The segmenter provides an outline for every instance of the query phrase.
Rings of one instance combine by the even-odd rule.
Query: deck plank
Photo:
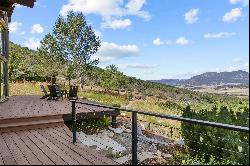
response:
[[[20,137],[31,150],[37,157],[38,155],[39,160],[41,161],[43,165],[55,165],[52,161],[52,160],[48,159],[50,158],[45,155],[47,154],[42,153],[44,152],[40,150],[38,146],[35,145],[37,144],[35,144],[22,132],[17,132],[17,133]]]
[[[45,131],[47,135],[46,136],[47,140],[48,139],[57,146],[60,147],[61,147],[62,150],[75,160],[81,165],[92,165],[92,163],[87,160],[79,154],[73,151],[68,147],[58,141],[57,141],[56,137],[53,137],[53,134],[52,134],[47,130]],[[41,134],[45,136],[44,133],[41,133]]]
[[[7,102],[1,103],[0,110],[0,119],[18,118],[35,117],[43,116],[56,115],[71,115],[71,102],[67,99],[55,101],[51,100],[47,101],[46,99],[40,99],[41,96],[35,96],[29,95],[31,96],[11,96]],[[78,113],[82,113],[107,112],[111,112],[115,110],[105,108],[101,108],[94,106],[92,106],[77,104],[77,111]],[[82,101],[90,103],[97,103],[95,102],[81,99],[78,101]]]
[[[4,165],[3,158],[2,160],[1,152],[0,154],[0,165]]]
[[[17,164],[9,149],[6,144],[1,134],[0,135],[0,148],[1,146],[0,151],[0,153],[2,157],[2,159],[5,165],[15,165]]]
[[[24,155],[28,161],[31,165],[42,165],[42,164],[38,159],[33,153],[20,138],[16,133],[12,132],[11,131],[10,135],[16,144],[19,148],[20,150]]]
[[[13,156],[15,160],[18,165],[29,165],[29,162],[28,161],[22,153],[18,147],[12,139],[8,133],[6,133],[2,134],[2,135],[5,141]]]
[[[78,163],[70,157],[61,149],[60,149],[51,142],[46,138],[48,136],[44,136],[38,133],[38,131],[31,131],[33,134],[45,144],[59,156],[66,162],[70,165],[76,165],[80,163]],[[39,131],[42,132],[44,131]]]
[[[90,157],[85,159],[87,159],[95,164],[103,164],[114,165],[118,164],[116,163],[112,160],[108,158],[103,155],[99,154],[97,151],[91,149],[86,146],[85,146],[80,143],[72,144],[72,143],[72,138],[71,138],[68,136],[63,136],[62,132],[64,132],[65,127],[63,128],[59,128],[51,129],[57,136],[57,137],[55,136],[58,140],[62,142],[66,140],[67,141],[71,144],[68,144],[72,147],[69,147],[73,150],[75,150],[79,153],[80,153],[79,150],[85,151],[84,152],[84,157]],[[57,131],[60,130],[61,132]]]
[[[45,154],[49,157],[51,161],[57,165],[66,165],[68,164],[64,161],[58,156],[53,152],[54,151],[50,149],[45,145],[47,144],[45,144],[39,140],[36,136],[29,131],[27,131],[25,132],[32,141],[42,150],[44,154]]]

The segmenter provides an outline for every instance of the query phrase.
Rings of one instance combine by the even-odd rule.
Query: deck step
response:
[[[0,121],[0,125],[3,124],[15,123],[28,122],[41,121],[45,120],[58,119],[62,119],[62,115],[49,115],[45,116],[39,116],[29,117],[21,118],[17,118],[13,117],[15,118],[1,119]]]
[[[62,117],[60,116],[50,116],[46,117],[43,117],[29,118],[15,119],[11,119],[5,120],[4,124],[2,121],[0,124],[0,132],[13,131],[18,131],[26,129],[46,128],[48,127],[59,126],[64,125],[64,121]]]

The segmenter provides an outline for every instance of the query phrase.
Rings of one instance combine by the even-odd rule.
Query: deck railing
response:
[[[73,143],[77,142],[76,141],[76,133],[77,129],[76,122],[79,119],[76,119],[77,110],[76,109],[76,104],[86,105],[104,108],[118,110],[126,112],[131,113],[131,117],[127,118],[131,118],[132,128],[132,164],[137,166],[138,162],[137,153],[138,135],[137,130],[138,132],[138,115],[143,116],[148,116],[162,119],[180,122],[186,124],[195,125],[199,125],[207,127],[212,127],[217,129],[226,130],[232,132],[239,132],[245,136],[247,136],[247,142],[242,142],[240,139],[239,142],[241,144],[246,144],[247,149],[249,149],[249,127],[245,127],[226,124],[207,121],[187,118],[170,115],[165,115],[149,112],[140,111],[136,110],[131,110],[118,107],[115,107],[103,105],[84,102],[81,101],[71,100],[72,106],[72,114],[73,126],[72,130],[73,134]],[[238,149],[235,150],[227,149],[226,150],[234,153],[243,155],[244,160],[248,160],[246,161],[242,161],[242,163],[235,162],[231,162],[229,163],[240,164],[249,164],[248,158],[249,158],[249,150],[242,152],[242,149],[243,145],[238,145]],[[179,134],[181,132],[190,132],[190,134],[195,134],[190,131],[177,131],[176,129],[176,128],[172,126],[168,126],[160,124],[148,122],[148,129],[150,129],[150,126],[155,125],[159,125],[159,126],[168,128],[169,130],[170,137],[172,138],[176,130]],[[220,148],[209,144],[209,145],[204,143],[203,145],[209,147],[215,148]],[[219,137],[217,138],[216,135],[212,136],[210,134],[210,136],[218,139],[228,139],[226,138],[221,138]],[[191,147],[190,147],[189,151],[192,151]],[[199,139],[203,137],[201,135]],[[221,150],[225,150],[225,149],[221,148]],[[194,149],[193,152],[197,152]],[[199,135],[204,134],[203,132]],[[145,122],[145,121],[140,120],[140,121]],[[198,149],[197,153],[200,150]],[[222,159],[224,158],[220,158],[218,159]],[[241,150],[237,150],[240,149],[241,147]],[[193,138],[196,139],[198,138]]]

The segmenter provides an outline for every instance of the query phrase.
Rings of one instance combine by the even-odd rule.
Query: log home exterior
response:
[[[32,8],[34,5],[35,0],[1,0],[0,3],[0,102],[1,100],[1,99],[9,96],[9,90],[8,73],[8,69],[9,49],[9,35],[8,24],[11,20],[11,16],[14,10],[16,4],[22,5],[25,6]]]

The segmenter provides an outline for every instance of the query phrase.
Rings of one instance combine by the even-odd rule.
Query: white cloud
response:
[[[167,41],[163,41],[159,38],[155,38],[157,39],[153,40],[153,44],[157,46],[162,45],[169,45],[173,43],[169,40]]]
[[[242,58],[234,58],[232,61],[232,63],[237,64],[241,64],[243,62]]]
[[[135,63],[131,63],[129,64],[119,64],[118,66],[121,68],[127,68],[142,69],[151,69],[156,67],[159,65],[145,64]]]
[[[41,44],[40,42],[41,41],[32,37],[30,38],[29,38],[27,42],[24,43],[24,46],[29,48],[30,49],[37,50],[38,46],[39,48]]]
[[[34,24],[31,28],[31,32],[32,34],[39,33],[39,34],[44,32],[44,29],[41,24]]]
[[[233,22],[238,20],[238,18],[242,16],[242,8],[236,8],[232,9],[230,12],[224,13],[226,14],[222,17],[222,21],[224,22],[228,22],[227,23]]]
[[[61,15],[65,16],[68,12],[72,10],[78,12],[82,12],[86,14],[96,14],[100,15],[104,18],[108,18],[116,16],[121,17],[119,16],[134,15],[144,18],[145,19],[149,19],[147,18],[151,16],[145,11],[141,10],[143,6],[146,2],[146,0],[129,0],[129,1],[125,6],[124,4],[124,0],[74,0],[69,0],[69,3],[63,6],[60,12]]]
[[[187,24],[192,24],[198,21],[199,17],[198,18],[199,10],[200,9],[193,9],[189,10],[186,14],[185,12],[184,16]]]
[[[72,10],[76,12],[82,12],[86,14],[97,14],[103,16],[101,17],[106,17],[117,16],[122,15],[122,11],[120,6],[124,3],[123,2],[122,0],[101,0],[103,1],[97,0],[69,0],[69,3],[63,6],[60,12],[61,15],[65,16],[68,12]]]
[[[105,62],[126,57],[132,57],[137,55],[139,51],[139,48],[135,45],[119,45],[114,43],[102,42],[99,50],[93,57],[93,59],[95,59],[99,58],[100,62]]]
[[[21,27],[22,25],[22,23],[18,22],[11,22],[9,25],[9,31],[10,33],[14,33],[18,31]]]
[[[101,27],[104,28],[119,29],[124,29],[132,25],[132,23],[130,19],[126,19],[122,20],[113,20],[107,21],[103,23],[101,23]]]
[[[127,10],[126,12],[129,14],[134,15],[136,15],[140,17],[145,19],[146,20],[150,20],[151,17],[149,13],[145,11],[142,11],[141,9],[146,2],[146,0],[130,0],[126,6]]]
[[[229,0],[230,3],[234,5],[239,3],[244,6],[248,6],[249,4],[249,0]]]
[[[107,26],[109,25],[115,21],[119,20],[122,21],[122,17],[132,15],[142,18],[147,21],[151,18],[150,14],[146,11],[142,10],[142,8],[146,2],[146,0],[131,0],[127,1],[123,0],[75,0],[69,0],[67,4],[63,6],[60,12],[61,15],[65,16],[69,11],[82,12],[85,14],[96,14],[101,16],[104,21],[105,22],[101,25],[110,28],[108,27],[113,28],[113,26]],[[122,23],[123,27],[128,27],[128,24],[131,25],[131,21],[128,21],[128,19],[124,19]]]
[[[204,34],[204,38],[209,39],[215,39],[226,38],[230,37],[234,35],[236,35],[236,33],[234,32],[221,32],[217,33],[208,33]]]
[[[180,37],[176,39],[176,44],[181,45],[186,45],[190,43],[190,41],[184,37]]]
[[[159,46],[159,45],[163,45],[165,43],[163,42],[162,42],[160,38],[155,38],[157,39],[153,40],[153,44]]]

